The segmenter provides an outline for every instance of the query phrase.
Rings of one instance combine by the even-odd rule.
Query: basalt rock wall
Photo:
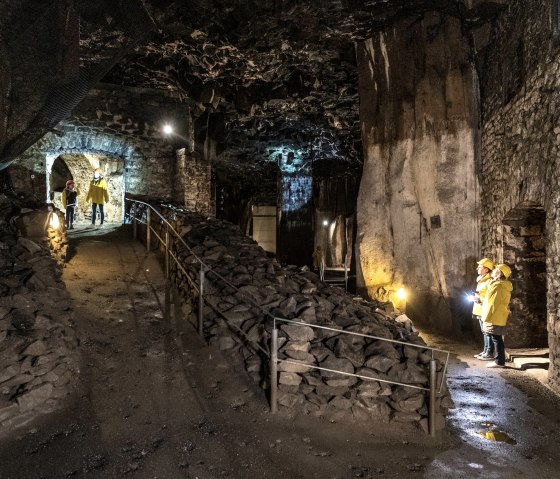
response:
[[[69,295],[64,287],[56,261],[63,262],[68,241],[59,229],[47,229],[45,212],[21,209],[1,195],[0,200],[0,435],[27,424],[38,416],[61,407],[64,400],[73,389],[79,369],[79,357],[77,351],[77,342],[72,325],[72,314]]]
[[[364,145],[364,168],[358,196],[356,251],[358,289],[372,297],[395,299],[394,292],[402,286],[410,293],[406,312],[414,320],[438,323],[441,328],[470,329],[470,312],[463,299],[465,290],[474,280],[479,235],[477,218],[478,180],[475,174],[477,131],[476,75],[469,59],[469,47],[457,19],[431,12],[413,20],[407,20],[359,45],[358,52],[361,126]]]

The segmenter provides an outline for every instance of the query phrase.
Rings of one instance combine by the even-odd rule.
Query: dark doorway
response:
[[[511,306],[511,315],[508,321],[506,336],[507,346],[514,348],[529,348],[546,347],[548,342],[546,323],[547,311],[546,248],[546,213],[540,205],[531,203],[523,203],[507,213],[503,221],[503,259],[512,269],[511,279],[513,286]]]

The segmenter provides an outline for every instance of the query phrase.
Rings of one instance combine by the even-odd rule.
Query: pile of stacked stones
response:
[[[172,268],[173,280],[185,299],[192,302],[190,312],[194,310],[197,299],[190,285],[198,280],[199,268],[197,257],[212,269],[206,273],[205,289],[204,331],[207,338],[222,349],[241,352],[247,372],[264,387],[268,387],[268,357],[273,317],[289,319],[307,324],[411,343],[406,345],[277,321],[279,332],[279,358],[294,362],[280,362],[278,402],[284,408],[339,420],[345,419],[418,422],[423,428],[427,427],[427,394],[422,390],[310,368],[303,363],[363,376],[428,387],[428,365],[432,355],[424,348],[412,345],[425,346],[406,316],[399,318],[380,309],[379,305],[357,299],[340,288],[330,286],[320,281],[314,273],[293,266],[283,267],[252,240],[240,233],[237,227],[217,220],[204,218],[189,212],[165,207],[160,210],[192,250],[176,245],[176,252],[191,280],[180,269]],[[438,397],[438,426],[443,427],[443,414],[450,405],[449,395]],[[443,367],[438,360],[439,379]],[[194,322],[197,315],[191,313]]]
[[[23,211],[3,196],[0,200],[0,415],[0,430],[5,432],[27,423],[39,414],[56,409],[71,390],[78,371],[75,334],[71,326],[72,315],[69,296],[60,278],[60,268],[51,256],[49,242],[43,238],[35,241],[21,236],[16,224],[32,219],[42,222],[39,230],[43,230],[46,212]],[[56,245],[64,243],[61,232],[51,232]]]

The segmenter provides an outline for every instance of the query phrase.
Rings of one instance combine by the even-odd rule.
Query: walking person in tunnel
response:
[[[107,184],[103,178],[101,168],[94,169],[94,177],[90,184],[90,185],[86,201],[92,201],[92,226],[95,226],[97,210],[99,208],[100,218],[100,226],[103,226],[104,222],[104,204],[109,201],[108,189]]]
[[[63,206],[65,209],[65,220],[67,229],[72,229],[74,228],[73,224],[74,222],[78,196],[80,194],[80,190],[76,186],[74,181],[70,179],[66,182],[66,186],[62,193],[62,197],[61,199]]]
[[[483,351],[473,356],[476,358],[483,360],[493,360],[495,355],[494,346],[490,335],[484,332],[482,317],[482,308],[484,300],[487,294],[490,283],[492,280],[491,273],[494,268],[494,262],[489,258],[484,258],[477,262],[477,283],[473,301],[474,303],[472,313],[473,317],[478,320],[483,336]]]
[[[511,274],[511,270],[509,266],[505,264],[498,264],[492,272],[492,280],[489,286],[488,291],[483,303],[482,316],[484,332],[490,335],[493,343],[496,356],[496,360],[486,366],[490,368],[501,368],[505,366],[505,349],[503,337],[505,332],[505,328],[510,312],[509,305],[511,298],[511,293],[513,288],[512,284],[508,279]]]

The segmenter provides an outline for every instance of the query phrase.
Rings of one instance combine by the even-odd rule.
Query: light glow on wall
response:
[[[281,180],[282,188],[282,211],[287,212],[293,212],[302,208],[311,201],[313,181],[312,177],[307,175],[283,175]]]
[[[407,294],[404,288],[400,287],[402,288],[399,288],[396,294],[396,297],[400,300],[406,300],[407,296]]]
[[[302,149],[284,145],[281,145],[277,147],[269,147],[266,149],[267,161],[273,162],[277,163],[282,173],[296,173],[302,171],[307,165],[303,155],[303,151]]]

